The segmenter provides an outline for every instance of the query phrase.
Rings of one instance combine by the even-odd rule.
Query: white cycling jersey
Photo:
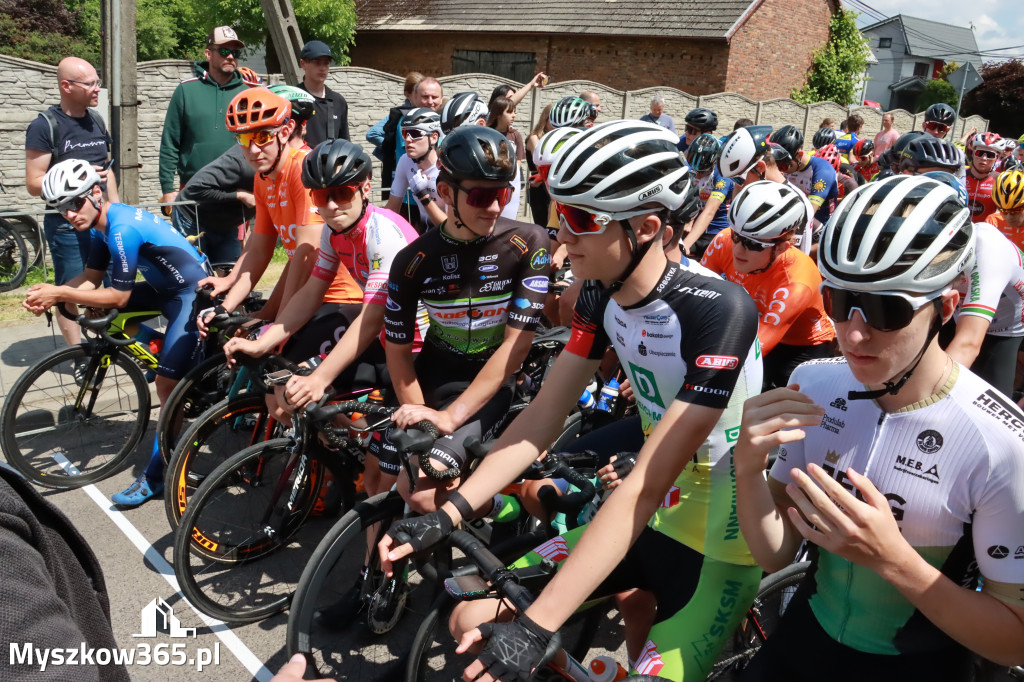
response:
[[[956,316],[972,315],[984,318],[991,321],[987,333],[995,336],[1016,337],[1024,336],[1024,254],[1002,234],[998,228],[988,223],[974,223],[977,236],[975,265],[963,272],[955,285],[961,296],[962,302]]]
[[[849,491],[855,492],[845,472],[850,468],[866,476],[887,499],[903,536],[928,563],[968,590],[976,586],[979,568],[984,580],[983,591],[1008,604],[1024,607],[1024,414],[1011,401],[967,369],[955,364],[947,382],[930,398],[893,413],[883,412],[873,400],[849,400],[848,392],[865,388],[854,378],[843,358],[808,362],[795,369],[791,381],[826,411],[819,426],[806,428],[806,438],[783,446],[769,476],[783,483],[791,482],[790,469],[816,463]],[[809,605],[821,626],[834,640],[861,651],[880,654],[931,652],[949,642],[898,590],[871,570],[820,549]]]
[[[400,197],[404,196],[410,185],[410,180],[420,169],[406,153],[398,160],[390,193]],[[440,171],[439,167],[435,164],[428,167],[424,172],[429,180],[428,190],[432,200],[438,204],[442,211],[446,211],[446,203],[439,197],[436,187],[436,179]],[[413,198],[423,221],[427,225],[432,225],[426,210],[418,197],[414,195]]]

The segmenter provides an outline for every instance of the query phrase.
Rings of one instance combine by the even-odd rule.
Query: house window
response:
[[[892,42],[892,37],[880,37],[878,48],[891,48]]]
[[[453,74],[474,73],[485,73],[524,83],[533,78],[536,72],[536,55],[532,52],[504,52],[461,50],[456,49],[453,53],[452,60]]]
[[[931,65],[926,63],[915,63],[913,75],[917,77],[928,78],[931,70]]]

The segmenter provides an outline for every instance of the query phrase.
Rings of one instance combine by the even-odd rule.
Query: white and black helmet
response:
[[[684,203],[690,179],[689,170],[676,145],[678,136],[656,124],[632,120],[616,120],[599,125],[575,135],[562,146],[548,176],[549,191],[554,201],[603,212],[616,219],[664,208],[675,210]]]
[[[936,180],[923,176],[899,175],[864,185],[849,194],[832,215],[824,229],[818,252],[818,265],[824,280],[841,288],[868,292],[898,291],[920,294],[934,293],[949,285],[973,262],[976,237],[970,210],[961,203],[954,189]]]
[[[757,181],[744,186],[733,200],[728,212],[728,218],[733,230],[746,237],[763,242],[771,242],[790,231],[803,232],[808,218],[802,193],[795,187],[789,184],[770,181]]]
[[[548,119],[550,124],[555,128],[570,127],[580,127],[590,118],[594,118],[597,114],[596,107],[582,98],[574,96],[567,96],[557,101],[550,109]]]
[[[486,119],[488,115],[488,107],[474,91],[456,93],[444,106],[440,118],[441,131],[446,135],[456,128],[463,125],[475,125],[480,118]]]
[[[400,124],[402,130],[418,130],[428,134],[441,132],[441,116],[431,109],[426,107],[419,107],[409,110],[402,118]]]
[[[533,155],[533,160],[536,167],[552,165],[558,154],[568,139],[580,132],[578,129],[568,127],[554,129],[545,134],[539,141],[535,148]]]
[[[744,176],[769,150],[768,137],[771,132],[771,126],[747,126],[738,129],[729,134],[723,142],[718,164],[719,171],[722,176],[729,179]]]
[[[47,205],[52,208],[58,207],[69,200],[87,193],[96,185],[101,183],[101,178],[89,162],[78,159],[67,159],[56,164],[47,171],[42,181],[41,194]]]

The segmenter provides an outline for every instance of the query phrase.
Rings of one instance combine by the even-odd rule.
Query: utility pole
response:
[[[110,108],[109,116],[113,148],[113,157],[117,162],[120,198],[126,203],[133,204],[139,201],[138,121],[136,15],[136,0],[101,0],[102,80],[108,89]]]
[[[287,84],[295,86],[302,81],[302,73],[298,65],[297,56],[303,47],[303,41],[295,17],[290,0],[261,0],[269,32],[279,59],[281,68]]]

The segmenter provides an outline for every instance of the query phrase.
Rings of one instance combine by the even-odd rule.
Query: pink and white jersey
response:
[[[346,233],[337,233],[324,224],[317,260],[311,274],[325,281],[332,281],[340,265],[344,265],[364,291],[363,302],[384,306],[388,296],[387,286],[392,261],[399,251],[417,238],[418,234],[408,222],[395,212],[369,205],[360,223]]]

